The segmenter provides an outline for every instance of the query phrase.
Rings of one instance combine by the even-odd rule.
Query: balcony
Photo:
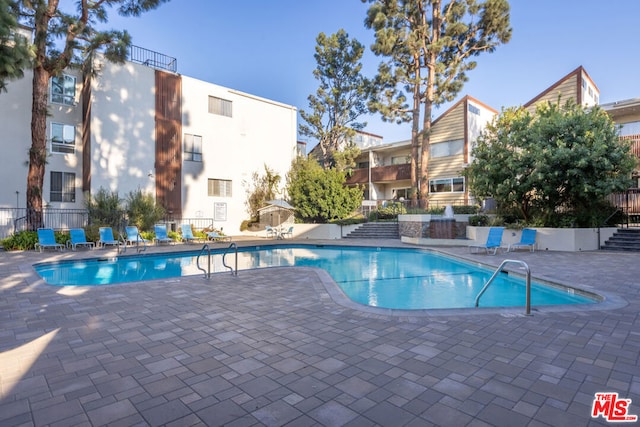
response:
[[[177,59],[166,55],[137,46],[131,44],[130,49],[129,60],[132,62],[137,63],[156,69],[169,71],[175,73],[177,70]]]
[[[392,182],[402,180],[409,180],[411,177],[411,164],[400,164],[398,165],[392,165],[376,167],[371,168],[371,181],[375,183],[384,182]],[[347,178],[346,183],[351,185],[358,184],[365,184],[369,182],[369,172],[367,168],[353,170],[352,175]]]

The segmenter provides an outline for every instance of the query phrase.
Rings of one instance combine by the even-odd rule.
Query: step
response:
[[[630,252],[640,252],[640,229],[631,229],[627,228],[625,229],[619,229],[601,246],[601,250],[609,251]]]
[[[397,223],[364,223],[347,235],[346,238],[392,239],[399,239],[400,237]]]

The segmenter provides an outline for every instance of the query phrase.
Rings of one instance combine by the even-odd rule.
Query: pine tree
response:
[[[325,168],[336,167],[341,170],[350,165],[359,153],[350,142],[356,131],[362,129],[366,124],[357,121],[359,117],[368,112],[366,102],[369,96],[370,82],[361,73],[362,64],[360,62],[364,52],[364,46],[355,39],[350,39],[347,33],[342,29],[328,37],[323,33],[318,34],[315,58],[318,64],[313,73],[320,84],[316,94],[308,97],[311,112],[299,111],[305,124],[299,126],[300,134],[317,139],[322,152],[321,162]],[[337,152],[346,149],[346,153],[336,156]]]
[[[107,7],[116,7],[119,14],[125,16],[137,16],[144,12],[155,8],[168,0],[130,0],[84,1],[74,2],[72,12],[64,11],[57,0],[19,0],[14,2],[19,17],[18,21],[33,29],[34,33],[33,50],[33,78],[31,128],[32,143],[29,152],[29,166],[27,180],[27,222],[29,228],[36,229],[42,225],[42,196],[46,159],[46,125],[49,79],[60,74],[69,66],[84,66],[85,75],[89,76],[92,71],[90,67],[94,53],[100,49],[106,60],[121,63],[126,59],[130,38],[126,31],[99,31],[95,24],[107,21]]]
[[[361,0],[371,3],[365,22],[366,27],[375,30],[375,40],[372,49],[375,54],[387,58],[379,67],[376,83],[381,88],[370,104],[370,110],[380,112],[385,120],[412,123],[411,135],[412,145],[411,161],[412,203],[426,207],[428,203],[428,174],[429,148],[433,108],[453,100],[467,80],[466,72],[475,68],[476,62],[471,59],[483,52],[492,52],[499,44],[509,42],[511,35],[509,16],[509,5],[507,0],[453,0],[446,2],[439,0]]]

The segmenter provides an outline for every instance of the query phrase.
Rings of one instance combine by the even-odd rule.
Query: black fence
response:
[[[640,226],[640,188],[631,188],[622,193],[611,194],[608,199],[612,204],[625,214],[625,223],[620,225],[633,226]]]
[[[137,63],[156,69],[171,71],[175,73],[177,70],[177,62],[176,58],[172,57],[150,50],[137,46],[131,44],[129,59],[132,62]]]

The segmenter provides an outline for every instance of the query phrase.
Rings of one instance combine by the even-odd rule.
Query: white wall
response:
[[[183,104],[183,133],[202,136],[202,162],[183,161],[183,217],[215,218],[214,227],[223,228],[226,234],[240,234],[240,223],[249,218],[245,204],[247,196],[245,183],[250,182],[255,171],[263,175],[265,166],[281,175],[281,188],[285,186],[285,178],[296,152],[297,114],[295,107],[260,98],[199,80],[183,76],[182,84]],[[232,180],[232,197],[208,197],[208,179]],[[208,96],[215,96],[232,102],[232,118],[208,113]],[[214,203],[226,203],[226,220],[214,216]]]
[[[92,85],[92,94],[93,100],[91,122],[91,183],[92,193],[102,187],[111,191],[117,191],[122,199],[131,191],[139,189],[155,194],[155,178],[148,175],[154,172],[155,154],[155,74],[154,69],[141,65],[128,62],[122,65],[109,63],[105,64],[98,79],[94,79]]]
[[[28,167],[24,162],[28,162],[28,150],[31,144],[31,133],[30,129],[31,115],[32,83],[32,71],[25,69],[24,78],[9,81],[6,92],[0,93],[0,121],[2,132],[0,137],[4,155],[0,156],[0,171],[3,184],[0,188],[0,207],[7,208],[26,207],[26,187]],[[16,206],[16,191],[18,191],[18,206]]]
[[[48,154],[43,186],[43,204],[56,208],[83,208],[83,199],[81,190],[82,170],[81,124],[82,110],[80,93],[81,87],[81,77],[77,71],[68,70],[63,73],[77,77],[75,105],[56,104],[49,101],[46,132]],[[28,151],[31,145],[32,80],[34,73],[30,70],[25,70],[23,79],[9,81],[6,93],[0,94],[0,122],[2,130],[1,141],[6,155],[0,157],[0,168],[3,184],[0,188],[0,206],[5,208],[26,207],[26,183],[28,171]],[[76,203],[50,202],[50,171],[68,172],[76,174]],[[75,153],[52,153],[50,141],[51,131],[51,122],[75,126]]]
[[[481,114],[475,114],[470,111],[467,111],[468,122],[468,126],[467,130],[468,134],[469,152],[469,163],[473,162],[472,151],[476,144],[476,141],[481,132],[485,129],[486,125],[495,117],[495,113],[482,105],[469,100],[469,104],[479,110]]]

